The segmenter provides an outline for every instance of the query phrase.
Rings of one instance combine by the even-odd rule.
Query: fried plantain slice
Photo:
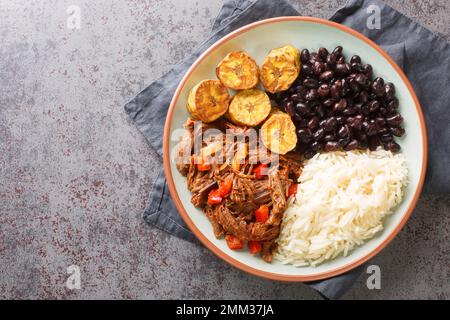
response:
[[[299,75],[301,68],[300,54],[299,50],[291,45],[287,45],[280,48],[272,49],[266,57],[261,67],[260,77],[263,85],[266,90],[271,93],[287,90]]]
[[[187,104],[187,108],[192,117],[196,120],[199,120],[205,122],[213,122],[227,112],[229,106],[230,96],[227,88],[218,80],[203,80],[192,88],[189,94]]]
[[[216,69],[216,74],[219,80],[226,86],[234,90],[240,90],[253,88],[259,83],[259,71],[258,66],[254,60],[244,52],[240,51],[228,53],[226,56],[219,64]]]
[[[265,92],[257,89],[248,89],[237,92],[231,101],[227,116],[235,124],[243,126],[256,126],[266,119],[271,110],[271,105],[269,97]]]
[[[290,151],[294,149],[297,143],[297,138],[295,126],[291,119],[289,115],[283,112],[276,108],[269,116],[269,117],[264,123],[261,128],[261,139],[264,145],[271,151],[283,155]]]

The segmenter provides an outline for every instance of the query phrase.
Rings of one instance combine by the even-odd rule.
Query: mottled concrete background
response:
[[[15,1],[0,0],[0,298],[42,299],[117,298],[243,298],[250,299],[277,298],[298,299],[320,297],[302,284],[278,283],[250,276],[227,265],[203,247],[174,238],[145,224],[141,217],[156,168],[155,155],[124,113],[123,105],[137,93],[187,54],[207,36],[222,2],[209,0],[131,1],[114,0],[88,1],[77,0]],[[373,260],[382,270],[382,290],[369,291],[366,287],[366,274],[361,277],[345,298],[450,298],[449,208],[450,197],[422,197],[412,219],[392,244]],[[450,40],[450,3],[446,0],[390,1],[391,5]],[[307,15],[327,17],[345,1],[290,1]],[[81,290],[66,289],[67,267],[73,264],[81,267]],[[81,30],[67,29],[67,8],[73,3],[81,8]]]

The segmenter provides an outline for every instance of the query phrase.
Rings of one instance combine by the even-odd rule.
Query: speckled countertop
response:
[[[221,1],[203,0],[194,1],[178,0],[163,1],[117,0],[88,1],[80,0],[4,1],[0,4],[0,298],[74,299],[85,298],[240,298],[254,299],[271,298],[303,299],[320,297],[303,284],[278,283],[248,275],[224,263],[203,247],[174,238],[145,224],[141,217],[156,170],[153,153],[143,137],[124,114],[123,105],[137,93],[187,54],[208,35],[213,20],[221,5]],[[368,290],[366,286],[367,275],[362,276],[344,298],[450,298],[450,197],[422,197],[410,221],[400,234],[372,263],[381,266],[382,290]],[[446,0],[419,0],[409,1],[389,0],[389,4],[450,40],[450,3]],[[290,1],[307,15],[327,17],[345,1]],[[66,286],[67,268],[72,264],[80,267],[81,289],[69,290]],[[80,7],[81,29],[67,28],[67,8],[72,5]]]

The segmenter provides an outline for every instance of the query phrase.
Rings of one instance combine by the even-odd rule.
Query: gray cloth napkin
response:
[[[427,125],[429,144],[429,161],[424,191],[432,193],[450,193],[450,171],[446,169],[450,166],[450,130],[449,121],[450,113],[447,109],[447,105],[450,100],[450,92],[446,87],[450,82],[450,46],[446,41],[398,12],[381,1],[373,0],[350,0],[329,19],[348,26],[371,38],[390,54],[403,69],[412,83],[422,105]],[[125,110],[131,119],[142,132],[156,152],[162,157],[162,134],[168,106],[179,82],[189,67],[201,53],[216,41],[235,29],[255,21],[273,17],[300,15],[297,11],[284,1],[260,0],[225,0],[222,8],[213,25],[212,35],[191,54],[174,67],[169,72],[146,88],[125,106]],[[169,233],[189,241],[197,241],[184,223],[170,197],[163,170],[161,168],[150,193],[148,205],[144,213],[145,221]],[[325,298],[336,299],[343,295],[358,278],[364,267],[364,265],[345,274],[329,279],[307,283]],[[366,25],[367,18],[370,14],[366,9],[371,5],[377,5],[381,10],[381,29],[369,30]]]

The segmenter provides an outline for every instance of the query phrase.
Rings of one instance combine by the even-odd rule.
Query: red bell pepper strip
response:
[[[228,246],[231,250],[238,250],[243,248],[244,244],[244,242],[240,239],[233,235],[226,235],[225,239]]]
[[[298,184],[296,183],[292,183],[289,188],[288,191],[288,197],[293,196],[295,196],[297,192],[298,186]]]
[[[253,169],[253,173],[254,173],[256,178],[259,179],[263,179],[266,175],[267,177],[267,170],[268,164],[264,163],[259,164],[257,167]]]
[[[254,212],[255,216],[257,222],[264,223],[268,220],[269,216],[269,209],[266,205],[262,205]]]
[[[231,179],[225,179],[220,185],[218,191],[219,196],[224,197],[225,197],[230,194],[232,188],[233,182]]]
[[[208,203],[209,205],[213,205],[221,203],[223,199],[220,195],[218,189],[212,189],[208,195]]]
[[[209,171],[211,169],[211,165],[207,163],[204,164],[202,163],[198,164],[197,165],[197,169],[200,171]]]
[[[252,254],[256,254],[260,252],[261,252],[262,248],[261,243],[258,241],[249,241],[248,244],[249,252]]]

